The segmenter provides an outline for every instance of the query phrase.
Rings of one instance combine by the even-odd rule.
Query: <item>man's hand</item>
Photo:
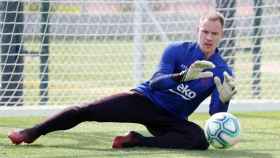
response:
[[[219,97],[222,102],[225,103],[229,101],[232,97],[234,95],[238,92],[237,91],[235,88],[234,78],[231,76],[226,72],[223,73],[224,77],[224,80],[222,84],[221,81],[219,77],[214,77],[214,81],[216,86],[219,93]]]
[[[183,75],[182,80],[180,81],[184,82],[188,81],[202,78],[206,78],[213,77],[213,73],[209,71],[202,72],[206,69],[214,68],[216,66],[211,62],[203,60],[202,61],[198,60],[199,61],[196,61],[192,64],[191,64],[189,68],[181,72],[181,75]]]

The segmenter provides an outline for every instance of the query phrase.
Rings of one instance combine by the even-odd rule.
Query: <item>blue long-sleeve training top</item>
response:
[[[228,109],[229,102],[225,103],[225,104],[220,101],[217,89],[214,82],[214,78],[217,75],[223,82],[223,72],[226,71],[232,76],[232,72],[226,63],[219,54],[219,50],[217,48],[214,54],[207,59],[204,54],[200,49],[196,42],[178,42],[169,45],[165,50],[161,58],[160,62],[156,71],[151,79],[137,86],[134,90],[135,90],[141,93],[151,100],[155,105],[165,109],[170,112],[183,119],[187,119],[189,115],[193,113],[196,108],[201,104],[201,102],[211,95],[211,99],[209,107],[209,112],[211,115],[217,112],[226,112]],[[193,63],[198,60],[206,60],[210,61],[215,64],[215,68],[207,71],[213,71],[214,77],[209,78],[199,79],[193,80],[186,82],[177,82],[171,78],[171,74],[179,73],[189,67]]]

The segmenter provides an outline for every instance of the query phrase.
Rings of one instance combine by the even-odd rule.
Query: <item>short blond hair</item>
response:
[[[207,19],[208,20],[212,21],[216,21],[218,20],[221,24],[222,27],[224,27],[224,17],[220,12],[214,11],[210,11],[212,12],[208,12],[205,14],[200,18],[200,22],[202,22],[202,21]]]

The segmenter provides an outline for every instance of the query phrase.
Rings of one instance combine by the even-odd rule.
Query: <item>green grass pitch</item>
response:
[[[233,113],[239,118],[242,127],[241,136],[241,142],[232,148],[225,150],[218,150],[211,147],[206,151],[195,151],[148,148],[137,148],[117,150],[111,148],[111,143],[114,136],[123,134],[130,130],[136,130],[147,136],[149,135],[143,126],[135,124],[105,123],[88,122],[80,124],[76,127],[66,131],[57,131],[41,137],[34,143],[30,145],[12,145],[7,138],[7,133],[13,129],[28,127],[46,118],[39,117],[0,117],[0,158],[79,158],[162,158],[168,158],[172,157],[177,158],[257,158],[277,158],[280,154],[280,112],[253,112],[247,113],[243,112],[241,113]],[[189,119],[203,126],[205,121],[209,116],[203,112],[198,114],[195,114]]]

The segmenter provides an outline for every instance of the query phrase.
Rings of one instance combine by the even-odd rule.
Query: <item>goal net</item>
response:
[[[8,106],[17,105],[70,105],[93,100],[121,91],[125,91],[150,78],[155,69],[163,50],[170,41],[191,41],[196,40],[197,26],[200,16],[207,11],[217,9],[226,17],[225,28],[225,38],[220,44],[222,55],[234,70],[236,77],[238,92],[232,102],[252,101],[253,103],[260,102],[264,105],[280,101],[280,47],[279,43],[280,31],[280,4],[273,0],[234,0],[230,1],[214,0],[106,0],[16,0],[5,1],[1,0],[1,52],[1,80],[0,105]]]

